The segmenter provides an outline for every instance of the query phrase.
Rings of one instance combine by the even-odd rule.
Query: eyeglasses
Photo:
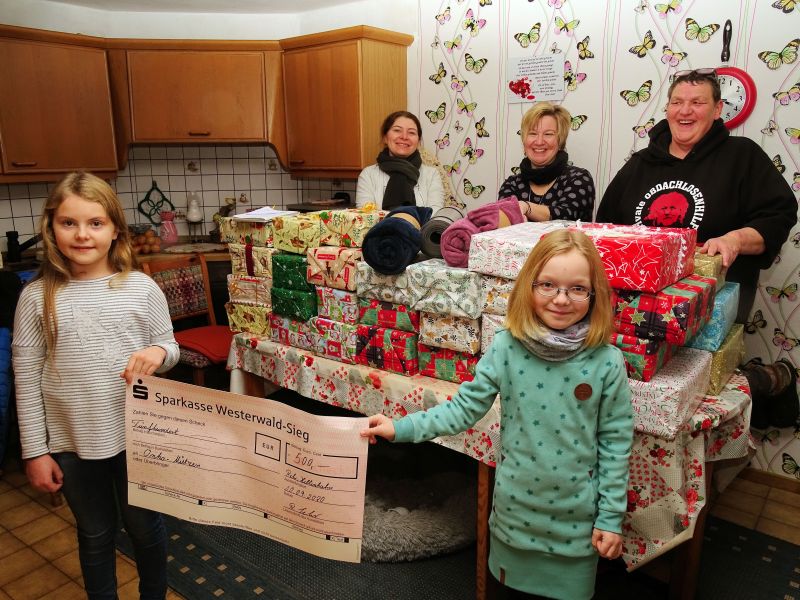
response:
[[[532,287],[539,295],[550,298],[556,297],[562,290],[571,301],[582,302],[588,300],[595,293],[584,286],[572,286],[568,288],[563,288],[555,286],[552,282],[546,281],[533,283]]]
[[[675,71],[670,78],[671,83],[681,78],[690,79],[690,80],[699,78],[716,79],[717,73],[715,68],[701,68],[699,69]]]

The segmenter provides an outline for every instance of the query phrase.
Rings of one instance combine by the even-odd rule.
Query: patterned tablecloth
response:
[[[706,502],[706,462],[746,458],[755,447],[749,434],[750,394],[746,379],[738,374],[733,376],[719,396],[708,396],[675,439],[668,441],[649,434],[635,433],[628,493],[628,511],[623,526],[625,541],[623,557],[629,569],[634,569],[691,537],[697,517]],[[308,351],[280,344],[249,334],[236,334],[233,340],[228,366],[258,375],[279,386],[294,390],[304,396],[363,414],[383,413],[393,418],[428,408],[450,399],[458,388],[457,384],[417,375],[409,377],[359,365],[344,364],[318,356]],[[500,407],[498,399],[488,413],[472,428],[458,435],[438,438],[435,442],[493,466],[495,453],[500,443]],[[734,464],[744,466],[744,462],[732,460]]]

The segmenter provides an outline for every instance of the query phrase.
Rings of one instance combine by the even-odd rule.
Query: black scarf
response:
[[[386,148],[377,156],[377,163],[381,171],[389,174],[389,180],[384,193],[381,209],[388,210],[401,206],[416,206],[414,189],[419,177],[422,160],[418,150],[406,158],[392,156]]]
[[[542,167],[534,167],[529,158],[525,157],[520,163],[521,177],[525,182],[540,185],[553,181],[565,171],[568,161],[568,156],[567,152],[563,150],[559,150],[552,162]]]

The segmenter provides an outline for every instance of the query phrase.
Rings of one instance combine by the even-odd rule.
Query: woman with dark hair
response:
[[[401,206],[417,206],[430,207],[435,211],[444,206],[444,191],[438,171],[434,167],[422,164],[419,146],[422,136],[420,121],[414,114],[406,111],[397,111],[387,116],[381,127],[381,136],[384,148],[377,157],[377,163],[366,167],[359,175],[356,194],[356,205],[361,207],[371,202],[376,204],[379,209],[389,210]]]

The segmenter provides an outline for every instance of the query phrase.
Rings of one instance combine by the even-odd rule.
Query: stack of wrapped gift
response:
[[[317,298],[315,287],[307,282],[306,275],[308,265],[306,255],[288,254],[277,254],[273,256],[273,285],[271,294],[273,313],[299,321],[307,321],[317,314]]]
[[[481,320],[481,348],[485,351],[489,348],[494,337],[495,332],[503,326],[507,312],[509,299],[516,280],[489,275],[484,275],[481,279],[482,311]]]
[[[258,335],[270,335],[271,291],[272,279],[268,277],[256,277],[232,273],[228,275],[227,280],[230,301],[225,304],[230,330],[252,333]]]
[[[482,303],[480,279],[481,275],[463,268],[448,266],[443,259],[432,259],[410,265],[406,271],[411,295],[416,298],[413,308],[420,311],[420,325],[418,349],[420,374],[431,377],[459,383],[473,379],[481,346],[480,314]]]

